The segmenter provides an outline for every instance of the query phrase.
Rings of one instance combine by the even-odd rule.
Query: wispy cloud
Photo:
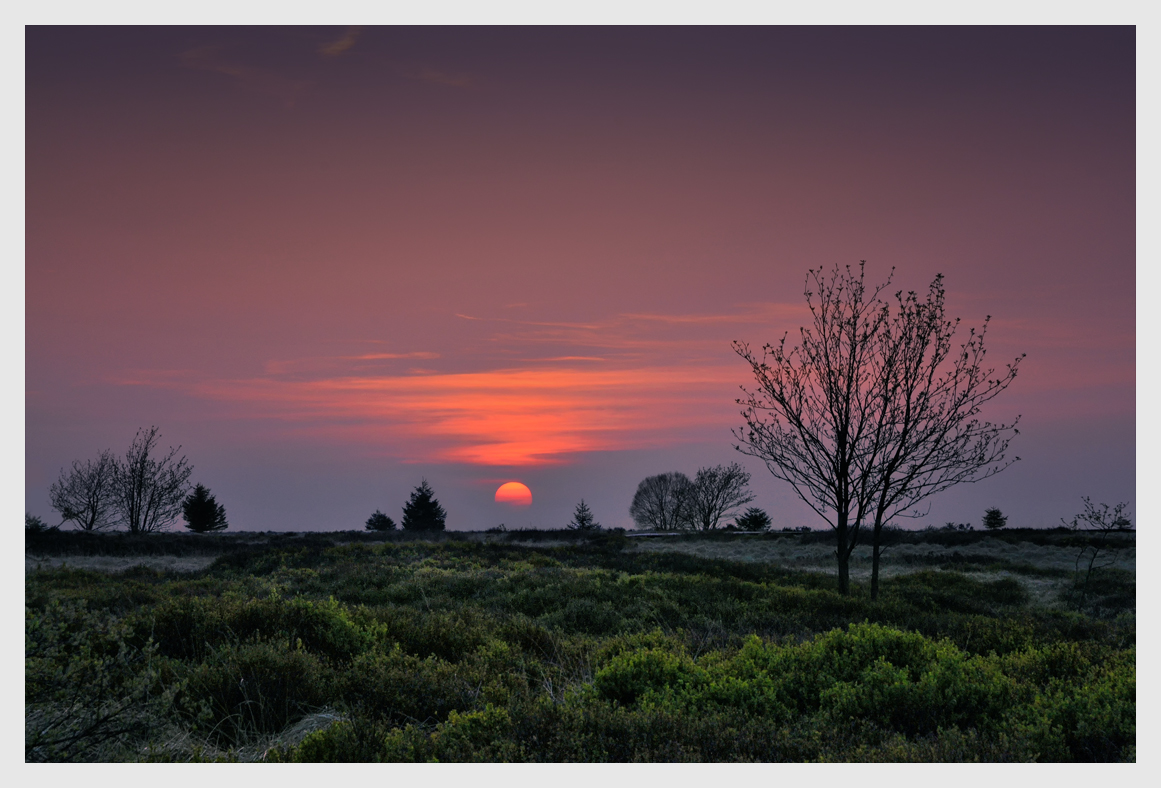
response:
[[[691,440],[726,439],[738,420],[736,398],[749,373],[730,348],[729,340],[772,341],[801,323],[802,312],[776,303],[743,306],[737,313],[681,315],[618,315],[603,321],[581,322],[521,320],[458,315],[474,322],[469,344],[441,351],[365,352],[268,363],[262,377],[208,380],[182,375],[135,376],[129,383],[181,389],[200,399],[218,402],[229,417],[277,420],[294,432],[374,447],[407,461],[519,466],[567,462],[579,453],[661,447]],[[386,372],[380,361],[441,359],[441,369],[419,368]]]
[[[577,361],[589,361],[598,362],[605,361],[605,358],[596,356],[580,356],[571,355],[567,356],[561,356],[542,358],[526,358],[520,360],[530,362],[554,362]]]
[[[325,43],[319,46],[317,50],[319,54],[330,57],[335,57],[339,56],[353,48],[360,34],[361,30],[361,26],[349,26],[343,36],[333,41]]]
[[[220,74],[230,77],[243,88],[283,99],[289,105],[293,105],[299,95],[313,84],[313,81],[289,79],[270,69],[247,65],[222,56],[222,47],[216,45],[207,45],[188,49],[181,53],[180,58],[183,65],[188,68]]]
[[[508,317],[480,317],[458,313],[459,318],[493,324],[496,328],[487,341],[495,346],[526,349],[532,346],[541,347],[540,353],[515,352],[514,357],[542,357],[566,359],[570,357],[599,358],[613,362],[646,364],[677,363],[703,363],[704,359],[731,356],[730,341],[737,339],[758,343],[775,340],[809,321],[810,315],[805,306],[795,304],[766,303],[743,305],[738,311],[725,313],[681,314],[621,314],[602,321],[582,322],[522,320]]]
[[[409,461],[514,466],[561,463],[578,453],[663,446],[687,439],[699,428],[715,427],[726,435],[734,409],[730,397],[739,370],[732,368],[661,367],[638,369],[506,369],[474,373],[332,378],[302,382],[264,378],[178,382],[171,376],[153,381],[153,385],[184,388],[193,396],[228,403],[239,417],[276,419],[345,441],[378,443]],[[147,379],[137,376],[126,384],[150,384]]]
[[[752,305],[745,311],[720,314],[658,314],[626,313],[620,317],[631,320],[673,324],[732,324],[765,323],[773,319],[805,319],[809,317],[809,310],[805,305],[795,304],[771,303]]]
[[[340,356],[339,358],[346,360],[377,360],[400,359],[433,359],[440,358],[440,354],[432,352],[412,352],[408,353],[373,353],[350,356]]]
[[[265,374],[274,377],[291,375],[320,377],[351,374],[352,370],[373,368],[371,365],[357,365],[348,362],[367,362],[401,360],[428,360],[440,358],[440,353],[426,351],[418,351],[405,353],[375,352],[350,355],[324,356],[315,356],[286,359],[272,359],[265,363]]]

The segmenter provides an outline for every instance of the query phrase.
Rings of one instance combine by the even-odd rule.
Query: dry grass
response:
[[[144,567],[152,570],[182,573],[189,573],[199,571],[207,567],[215,560],[216,556],[178,556],[164,555],[142,556],[50,556],[26,554],[26,574],[43,569],[52,569],[64,566],[75,569],[81,569],[111,574],[135,567]]]
[[[171,725],[166,728],[161,741],[153,743],[131,755],[142,760],[185,762],[193,760],[206,761],[234,761],[244,763],[264,762],[271,749],[278,748],[287,749],[297,745],[310,734],[328,727],[335,722],[347,719],[330,708],[325,708],[317,712],[307,715],[277,734],[253,737],[239,746],[228,748],[218,746],[207,740],[193,735],[187,730]]]

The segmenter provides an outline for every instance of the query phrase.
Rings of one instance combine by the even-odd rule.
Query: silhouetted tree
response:
[[[26,532],[43,532],[51,529],[43,519],[26,511],[25,522]]]
[[[699,469],[689,490],[687,525],[696,530],[712,530],[717,528],[721,520],[731,514],[739,507],[752,501],[755,497],[747,489],[751,476],[739,463],[732,463],[728,466],[719,465],[712,468],[707,467]]]
[[[1003,528],[1006,524],[1008,518],[1002,514],[1001,510],[995,507],[986,509],[982,522],[983,526],[989,530],[997,530]]]
[[[189,530],[200,533],[224,530],[228,528],[224,506],[218,504],[210,491],[201,484],[197,484],[193,492],[185,498],[182,505],[183,517]]]
[[[391,518],[377,509],[368,519],[365,524],[365,529],[371,531],[388,531],[395,530],[396,524]]]
[[[877,599],[884,526],[896,517],[923,517],[927,512],[913,509],[924,499],[957,484],[979,482],[1000,472],[1020,458],[1004,461],[1011,437],[1017,435],[1018,416],[1012,424],[994,424],[977,419],[981,407],[1013,383],[1022,355],[1009,364],[1002,376],[986,366],[984,340],[990,315],[979,332],[971,328],[965,342],[957,346],[952,342],[960,321],[945,318],[943,275],[936,275],[922,301],[914,291],[895,293],[896,310],[876,338],[872,406],[877,423],[865,450],[856,454],[857,475],[866,489],[873,492],[873,532],[871,599]]]
[[[406,530],[445,530],[446,512],[435,498],[433,491],[424,478],[420,485],[413,490],[407,503],[403,509],[402,528]]]
[[[904,513],[924,498],[955,484],[980,480],[1001,471],[1012,425],[981,424],[975,417],[982,405],[1008,386],[1015,377],[1018,358],[999,379],[991,379],[994,370],[984,369],[983,333],[972,332],[953,359],[951,340],[958,322],[944,320],[942,275],[935,278],[926,301],[896,293],[899,308],[893,319],[890,308],[879,296],[892,279],[868,292],[863,260],[856,275],[849,266],[824,278],[821,270],[810,269],[805,294],[814,326],[800,328],[800,345],[787,351],[785,334],[777,346],[765,345],[760,359],[744,343],[734,342],[735,351],[749,363],[759,388],[741,400],[746,427],[735,432],[741,452],[761,458],[774,476],[790,483],[796,494],[835,529],[839,590],[849,593],[849,557],[858,541],[860,529],[869,521],[874,530],[872,594],[876,594],[882,529],[894,516],[922,516]]]
[[[756,507],[749,507],[743,514],[736,518],[735,524],[738,529],[745,531],[765,531],[771,526],[772,521],[768,514],[760,508]]]
[[[1095,532],[1097,538],[1088,540],[1083,544],[1074,564],[1074,583],[1080,587],[1079,607],[1083,607],[1086,600],[1089,581],[1094,571],[1114,565],[1118,553],[1116,548],[1109,549],[1108,539],[1113,533],[1133,531],[1133,524],[1125,512],[1128,502],[1118,503],[1111,512],[1107,504],[1102,503],[1097,506],[1092,505],[1090,497],[1082,497],[1086,511],[1075,516],[1070,523],[1062,519],[1063,524],[1075,532],[1084,531]],[[1097,564],[1098,559],[1103,552],[1106,556],[1105,562]],[[1085,566],[1083,582],[1080,578],[1081,565]]]
[[[575,509],[572,521],[567,524],[567,529],[582,531],[596,531],[601,530],[602,526],[594,520],[594,516],[589,508],[582,499]]]
[[[87,531],[99,531],[113,524],[113,483],[117,460],[110,451],[102,451],[96,459],[84,462],[74,461],[68,474],[62,467],[59,479],[51,485],[49,493],[51,506],[62,516],[62,523],[72,521],[79,529]]]
[[[799,497],[835,530],[839,591],[849,594],[849,559],[874,492],[858,474],[861,458],[872,450],[869,442],[879,422],[874,391],[878,373],[876,351],[889,315],[878,296],[891,280],[867,294],[862,264],[856,278],[848,265],[843,275],[837,266],[827,282],[820,270],[810,269],[805,294],[814,327],[800,327],[800,345],[787,350],[785,334],[777,345],[765,344],[760,358],[743,342],[733,342],[734,350],[750,364],[758,387],[754,393],[742,387],[747,399],[738,399],[746,426],[733,432],[740,442],[735,449],[763,460],[773,476],[789,483]],[[818,304],[810,287],[811,279],[817,291]]]
[[[188,480],[193,470],[184,456],[177,458],[178,449],[171,448],[168,454],[158,459],[151,456],[159,436],[159,430],[155,426],[147,430],[139,430],[123,461],[117,463],[113,474],[114,508],[123,524],[134,534],[164,530],[181,514],[183,500],[188,488]]]
[[[688,521],[689,505],[692,483],[685,474],[678,472],[671,472],[648,477],[641,481],[630,506],[630,513],[639,529],[651,529],[661,531],[673,531],[685,527]]]

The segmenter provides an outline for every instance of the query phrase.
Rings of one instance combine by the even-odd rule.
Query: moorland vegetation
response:
[[[988,564],[943,560],[883,579],[878,600],[857,580],[846,595],[836,592],[833,576],[760,562],[719,561],[677,552],[642,552],[624,531],[562,531],[495,534],[403,531],[314,534],[136,534],[28,531],[28,552],[69,556],[64,565],[26,575],[26,760],[505,761],[973,761],[1110,761],[1135,759],[1135,588],[1132,573],[1106,565],[1088,579],[1083,600],[1064,576],[1065,592],[1047,604],[1030,598],[1026,583],[1066,571],[993,560]],[[1072,531],[966,531],[954,529],[896,533],[893,539],[966,547],[982,539],[1028,541],[1082,550],[1095,534]],[[111,574],[69,567],[96,553],[132,555],[186,550],[216,557],[206,569],[186,574],[135,567]],[[663,542],[822,542],[828,533],[746,535],[716,532],[672,537]],[[1116,533],[1104,550],[1131,550],[1133,534]]]

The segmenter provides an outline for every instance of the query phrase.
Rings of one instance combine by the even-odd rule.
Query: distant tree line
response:
[[[159,429],[153,426],[148,429],[139,429],[124,457],[118,457],[108,450],[101,451],[95,459],[74,462],[68,471],[62,468],[58,480],[51,485],[49,493],[51,507],[61,515],[61,525],[71,523],[80,530],[95,532],[122,527],[134,534],[167,530],[181,516],[190,530],[197,532],[219,531],[228,528],[224,507],[218,503],[207,488],[199,483],[191,492],[189,481],[194,469],[184,455],[179,456],[180,446],[163,454],[158,451]],[[45,526],[38,517],[30,527]],[[30,522],[26,516],[26,529]]]
[[[402,529],[412,531],[443,531],[446,527],[446,511],[435,497],[434,492],[426,480],[422,479],[421,484],[415,487],[411,493],[408,502],[403,506]],[[365,529],[371,531],[394,531],[397,526],[394,520],[377,509],[365,523]]]
[[[692,480],[683,473],[675,471],[648,477],[640,482],[629,510],[638,529],[662,531],[710,531],[723,527],[760,532],[769,528],[772,520],[762,509],[751,507],[727,527],[723,523],[740,508],[755,498],[748,489],[750,474],[738,463],[700,468]]]

